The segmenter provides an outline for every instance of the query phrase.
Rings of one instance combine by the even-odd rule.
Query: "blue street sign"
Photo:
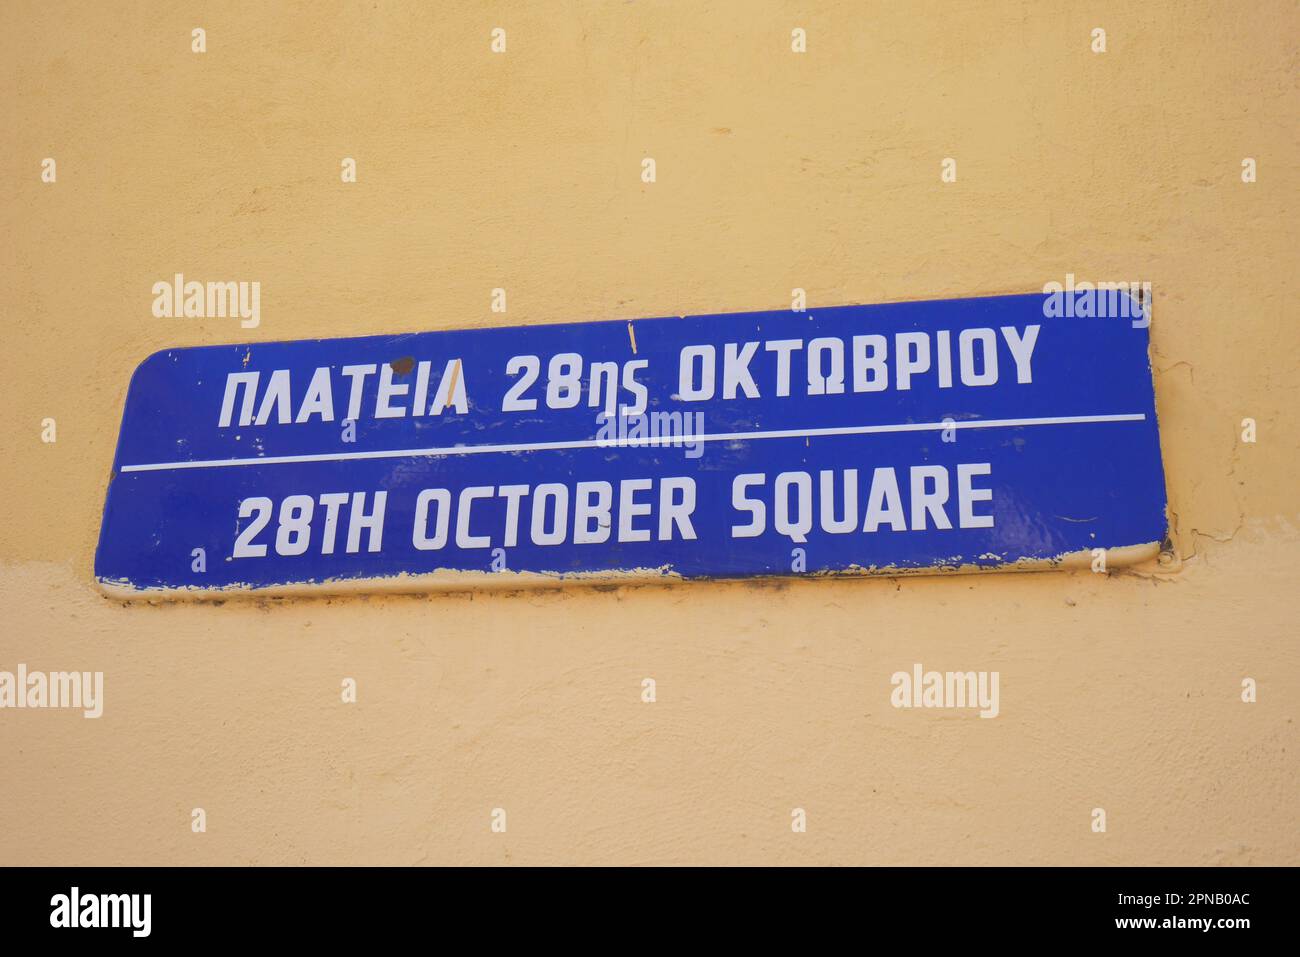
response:
[[[1036,295],[570,324],[176,349],[153,354],[138,367],[130,383],[96,557],[95,576],[113,595],[147,595],[162,590],[428,589],[593,578],[731,577],[1048,566],[1108,554],[1113,563],[1151,555],[1166,535],[1165,496],[1145,322],[1054,308],[1051,295]]]

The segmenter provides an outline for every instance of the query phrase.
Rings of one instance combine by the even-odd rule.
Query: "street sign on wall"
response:
[[[588,579],[707,578],[1049,567],[1106,553],[1112,565],[1152,555],[1166,534],[1165,497],[1145,322],[1066,315],[1035,294],[821,309],[612,321],[177,349],[154,353],[137,368],[129,387],[96,556],[95,576],[112,594],[219,593],[225,590],[424,590]]]

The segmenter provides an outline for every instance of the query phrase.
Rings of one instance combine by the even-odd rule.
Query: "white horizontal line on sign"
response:
[[[744,441],[768,439],[909,432],[939,431],[949,429],[976,429],[1140,421],[1145,419],[1144,413],[1126,414],[955,421],[744,432],[685,434],[623,439],[587,439],[571,441],[438,447],[421,449],[381,450],[142,464],[120,466],[121,473],[221,467],[412,457],[430,457],[492,453],[513,453],[568,449],[658,446],[679,446],[686,442]]]

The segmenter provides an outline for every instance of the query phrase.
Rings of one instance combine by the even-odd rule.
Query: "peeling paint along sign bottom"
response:
[[[1149,557],[1166,535],[1165,498],[1146,325],[1123,317],[1064,317],[1041,293],[955,300],[596,322],[176,349],[155,353],[139,365],[130,381],[95,562],[95,578],[114,596],[222,596],[229,592],[406,591],[543,583],[1035,568],[1089,560],[1102,549],[1111,565]]]

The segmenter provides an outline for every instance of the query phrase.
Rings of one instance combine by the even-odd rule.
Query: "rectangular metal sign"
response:
[[[1044,567],[1089,559],[1105,548],[1112,564],[1152,555],[1166,534],[1165,497],[1145,322],[1061,314],[1046,294],[584,323],[174,349],[151,355],[130,382],[96,556],[95,577],[112,594],[144,597],[164,591],[424,590],[571,580],[771,576]]]

